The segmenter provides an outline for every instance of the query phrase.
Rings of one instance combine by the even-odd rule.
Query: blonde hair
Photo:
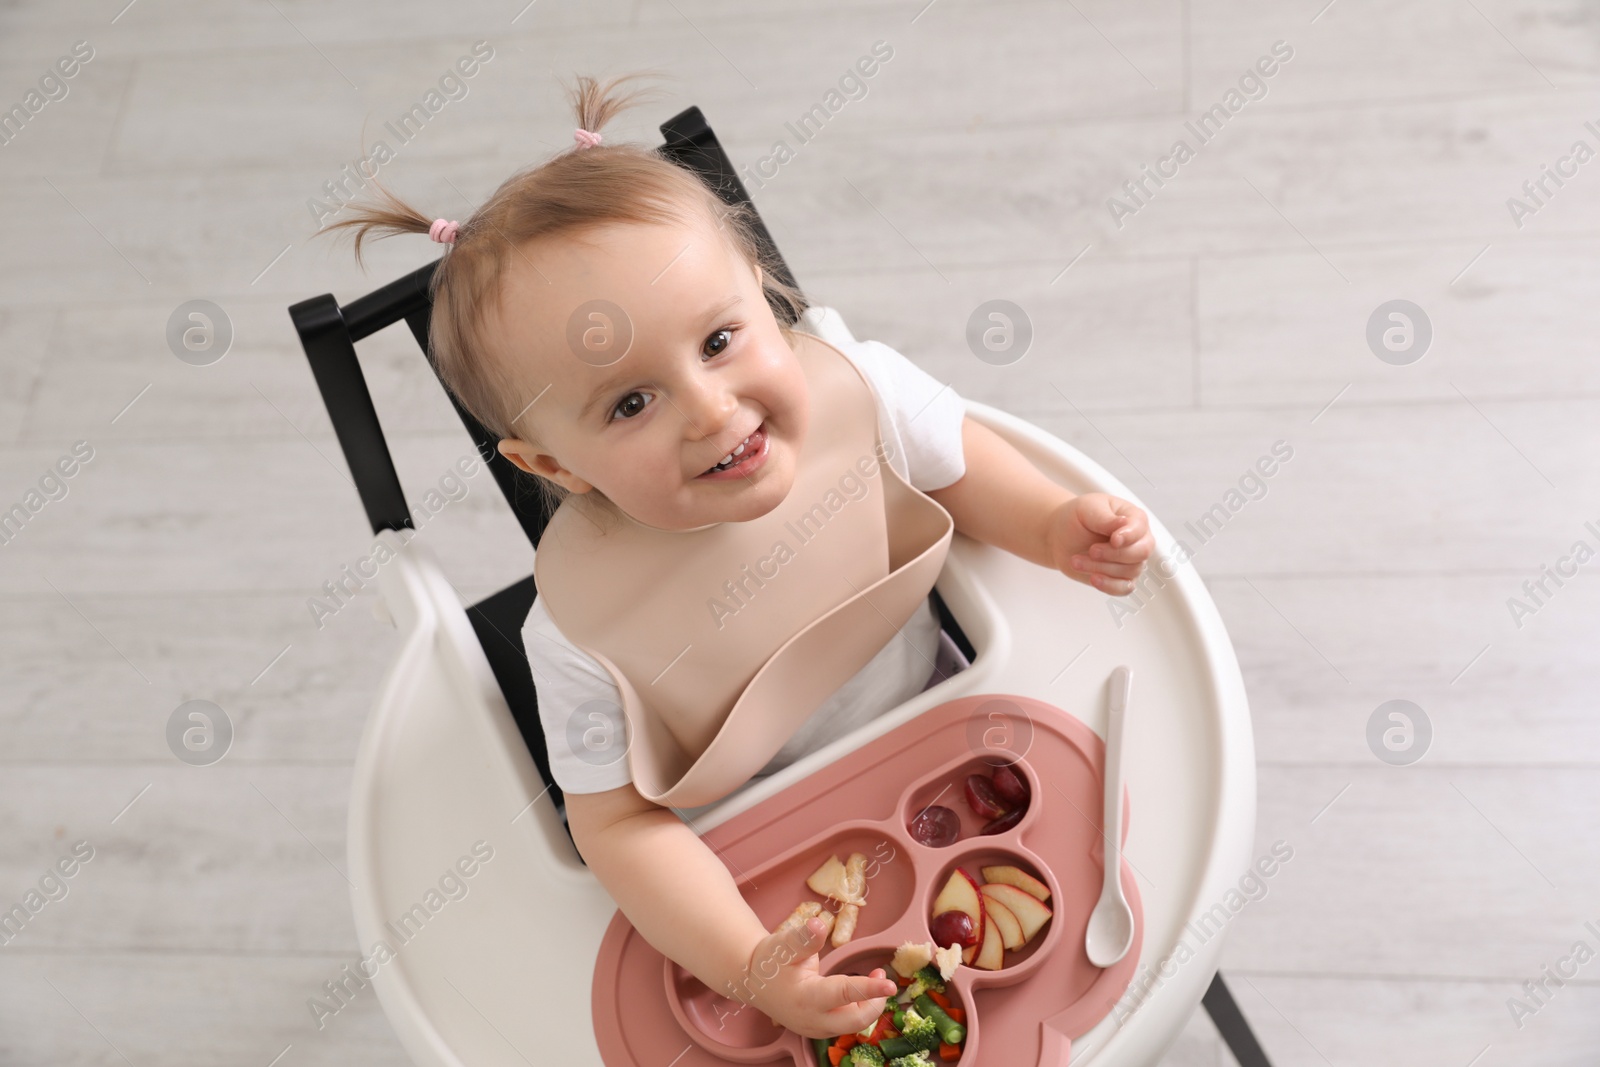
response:
[[[696,174],[642,144],[608,142],[591,147],[575,145],[544,162],[515,172],[460,226],[431,277],[430,355],[440,378],[461,403],[490,433],[500,438],[520,438],[539,448],[535,422],[525,413],[532,397],[520,396],[509,369],[490,355],[485,323],[500,303],[502,278],[511,258],[526,241],[561,235],[574,236],[607,223],[660,224],[714,222],[746,264],[761,271],[762,287],[771,307],[786,310],[775,319],[792,345],[791,326],[809,304],[799,288],[782,280],[781,263],[762,250],[755,213],[745,204],[728,205]],[[319,230],[315,236],[349,227],[355,231],[354,250],[358,264],[366,237],[429,232],[434,219],[416,210],[375,180],[381,203],[350,206],[351,215]],[[583,75],[568,93],[580,128],[594,133],[650,90],[616,94],[617,85],[646,74],[621,75],[602,85]],[[567,497],[569,491],[552,480],[537,476],[548,515]]]

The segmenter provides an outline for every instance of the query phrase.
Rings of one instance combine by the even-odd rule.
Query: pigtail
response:
[[[432,221],[404,202],[374,177],[371,181],[378,190],[381,203],[374,205],[351,205],[349,217],[334,222],[317,231],[313,237],[345,228],[355,229],[354,250],[358,265],[362,265],[362,243],[370,234],[380,238],[402,233],[429,233]]]
[[[619,112],[647,99],[660,89],[645,88],[619,94],[614,92],[617,87],[635,79],[660,75],[657,71],[641,71],[618,76],[602,84],[592,77],[581,75],[576,78],[576,86],[566,89],[579,128],[595,133],[601,132],[604,126]],[[579,151],[583,146],[575,144],[570,151]]]

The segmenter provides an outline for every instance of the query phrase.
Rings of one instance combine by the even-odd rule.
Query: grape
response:
[[[1011,807],[1026,807],[1030,797],[1030,788],[1026,778],[1019,774],[1014,765],[1008,764],[996,768],[993,774],[993,787],[1000,800]]]
[[[1001,801],[990,778],[974,773],[967,777],[965,785],[965,793],[968,804],[974,813],[983,819],[993,819],[1006,813],[1009,806]]]
[[[956,945],[963,947],[970,947],[977,944],[977,931],[971,916],[961,911],[951,910],[935,915],[930,924],[930,933],[935,943],[944,948]]]
[[[1015,827],[1027,810],[1025,806],[1016,808],[992,820],[980,829],[980,834],[987,835],[1002,833]]]
[[[941,806],[929,806],[917,814],[909,828],[910,834],[917,842],[932,847],[945,847],[954,843],[960,836],[960,827],[959,816],[949,808]]]

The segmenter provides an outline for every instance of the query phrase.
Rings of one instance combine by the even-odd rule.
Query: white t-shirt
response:
[[[889,464],[914,487],[924,491],[942,488],[959,480],[966,471],[961,431],[966,408],[960,396],[889,346],[875,341],[856,341],[837,345],[873,384],[879,399],[879,433],[893,449]],[[536,598],[521,634],[532,672],[553,778],[564,792],[587,793],[615,789],[632,781],[626,753],[625,720],[617,719],[623,742],[604,745],[605,763],[593,764],[597,752],[576,753],[568,737],[575,710],[596,699],[620,710],[621,696],[607,669],[567,640],[548,615],[543,598]],[[930,599],[925,599],[904,627],[862,669],[818,707],[756,777],[770,775],[920,693],[932,671],[938,647],[939,621]]]

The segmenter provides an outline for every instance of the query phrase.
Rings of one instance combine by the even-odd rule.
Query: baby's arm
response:
[[[566,794],[568,822],[580,853],[632,924],[650,944],[718,993],[748,1002],[778,1023],[806,1037],[830,1037],[863,1029],[881,1013],[885,997],[897,989],[887,977],[818,977],[815,955],[824,937],[807,929],[771,936],[738,890],[727,867],[675,812],[644,799],[631,784],[597,793]]]
[[[1144,511],[1132,503],[1097,491],[1076,495],[1048,477],[1005,439],[967,414],[961,397],[897,351],[879,342],[855,342],[842,348],[873,381],[904,446],[910,483],[937,501],[950,514],[958,531],[1113,595],[1130,594],[1155,544]]]
[[[1103,493],[1074,494],[1047,477],[1013,446],[989,428],[966,415],[961,426],[966,471],[951,485],[926,492],[950,513],[959,532],[1003,549],[1031,562],[1054,569],[1112,595],[1128,595],[1155,545],[1144,511],[1132,503]]]
[[[651,945],[680,964],[715,991],[726,993],[725,981],[737,980],[757,943],[768,933],[737,889],[726,867],[676,814],[643,798],[631,784],[598,793],[566,794],[568,821],[580,853],[627,917]]]

